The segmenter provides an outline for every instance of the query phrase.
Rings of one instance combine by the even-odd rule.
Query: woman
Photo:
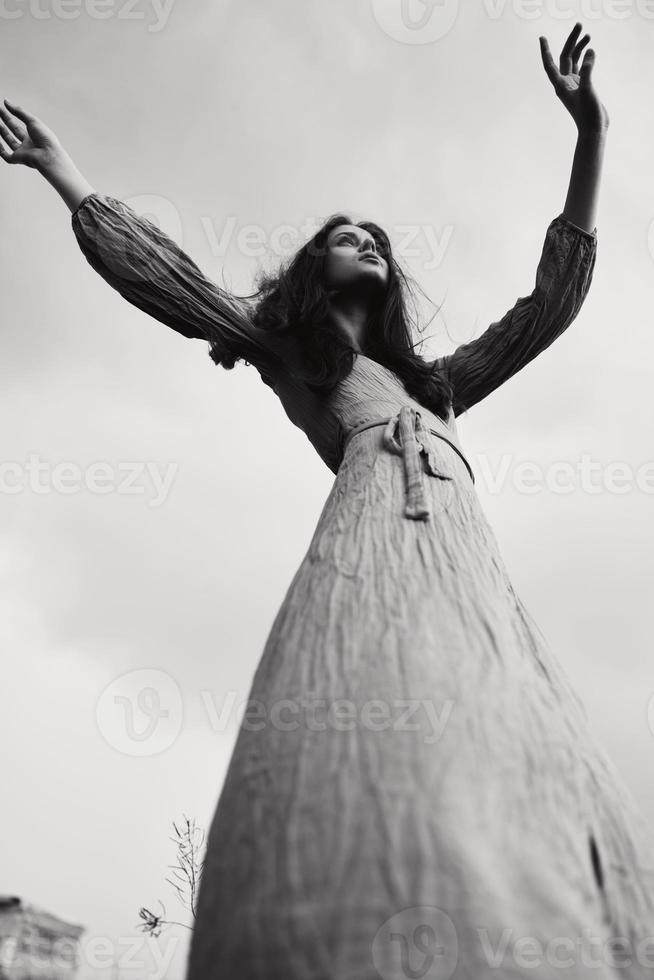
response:
[[[66,200],[80,247],[93,268],[131,303],[188,337],[207,339],[214,362],[230,369],[239,358],[253,364],[335,474],[335,480],[305,557],[291,583],[263,650],[209,838],[189,968],[190,980],[356,980],[428,977],[479,980],[486,977],[641,977],[643,945],[654,922],[654,864],[647,835],[621,782],[588,732],[583,708],[512,586],[476,494],[473,473],[457,439],[455,419],[519,371],[570,326],[587,294],[594,266],[596,202],[608,117],[592,86],[592,53],[578,23],[565,41],[557,70],[544,37],[540,46],[545,70],[579,130],[565,209],[549,225],[533,291],[477,338],[430,363],[415,354],[402,277],[384,232],[374,223],[353,224],[346,214],[333,217],[278,276],[267,276],[254,296],[239,299],[214,286],[173,242],[121,202],[93,191],[45,124],[13,103],[0,110],[3,160],[36,167]],[[629,950],[610,946],[611,937],[622,937]]]

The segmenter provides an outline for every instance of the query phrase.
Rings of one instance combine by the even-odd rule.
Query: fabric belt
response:
[[[439,473],[434,456],[424,436],[430,432],[450,445],[463,461],[474,485],[475,479],[471,467],[465,457],[453,442],[436,430],[424,426],[420,412],[409,405],[404,405],[395,416],[372,419],[360,424],[351,430],[346,437],[343,448],[343,455],[350,440],[357,434],[370,427],[384,425],[383,445],[388,450],[403,457],[406,486],[405,507],[404,513],[406,517],[421,520],[428,520],[431,512],[423,480],[423,470],[420,456],[424,455],[429,473],[440,479],[449,480],[453,478]],[[399,433],[399,442],[396,436],[396,429]]]

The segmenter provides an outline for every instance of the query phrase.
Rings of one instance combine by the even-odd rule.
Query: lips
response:
[[[380,264],[381,264],[381,260],[375,255],[371,254],[367,254],[363,256],[358,260],[361,261],[372,260]]]

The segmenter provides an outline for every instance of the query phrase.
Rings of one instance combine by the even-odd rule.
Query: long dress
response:
[[[277,394],[289,419],[301,428],[336,477],[305,555],[288,588],[258,664],[208,840],[188,972],[188,980],[481,980],[492,978],[638,978],[654,975],[654,851],[643,817],[588,727],[585,709],[510,581],[456,432],[456,416],[477,403],[549,346],[572,323],[588,291],[595,261],[596,238],[559,215],[548,226],[533,290],[477,338],[439,359],[455,393],[447,423],[410,397],[394,372],[363,354],[328,398],[315,395],[294,377],[292,351],[273,350],[252,323],[247,305],[215,286],[160,230],[116,199],[93,193],[72,216],[73,231],[90,265],[131,303],[189,337],[209,338],[215,359],[240,350]]]

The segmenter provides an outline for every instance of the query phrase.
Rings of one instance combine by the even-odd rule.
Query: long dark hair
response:
[[[301,355],[300,379],[315,393],[328,393],[351,371],[356,353],[350,343],[330,322],[329,292],[324,283],[324,267],[329,233],[338,225],[356,224],[374,238],[378,251],[388,262],[389,277],[384,296],[371,308],[367,323],[364,353],[393,371],[401,380],[408,394],[444,420],[448,417],[453,395],[451,384],[436,367],[416,353],[413,332],[418,326],[413,283],[403,271],[393,256],[390,240],[381,227],[370,221],[354,222],[347,214],[334,214],[326,220],[312,239],[300,248],[290,261],[273,274],[262,272],[258,276],[256,292],[246,299],[255,301],[252,320],[256,328],[294,337]],[[242,356],[222,353],[215,360],[229,370]],[[413,315],[409,311],[409,300],[413,304]]]

